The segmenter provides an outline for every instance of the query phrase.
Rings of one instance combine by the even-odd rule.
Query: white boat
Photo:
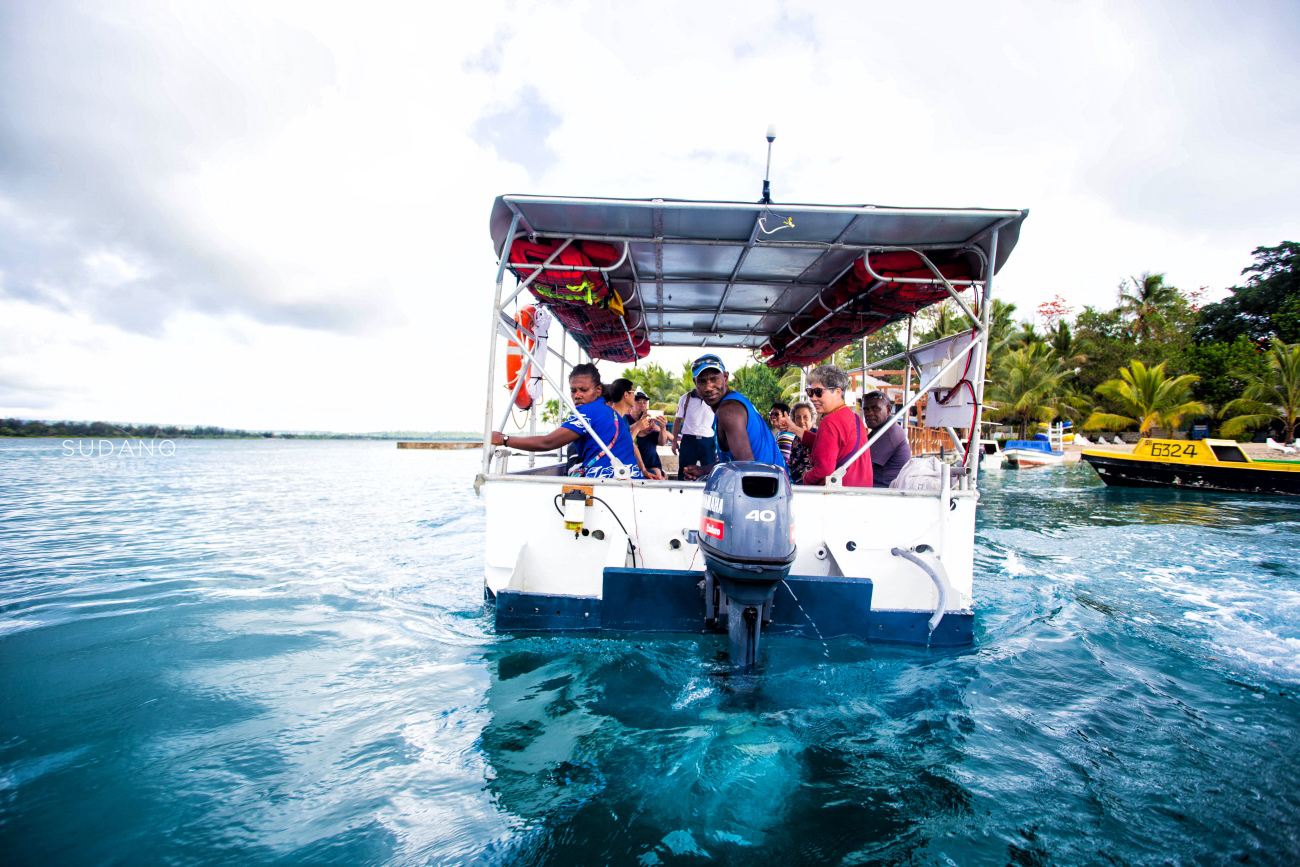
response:
[[[1010,440],[1003,445],[1003,461],[1006,466],[1017,468],[1031,468],[1056,465],[1064,461],[1065,455],[1063,445],[1066,437],[1064,425],[1057,422],[1047,427],[1047,432],[1038,434],[1031,440]]]
[[[1003,461],[1006,466],[1017,468],[1029,468],[1055,465],[1063,462],[1065,456],[1063,451],[1053,450],[1048,442],[1044,440],[1013,440],[1007,442],[1003,454]]]
[[[1000,468],[1003,463],[1003,455],[1000,441],[992,438],[982,438],[979,443],[980,453],[979,457],[982,468],[987,469]]]
[[[552,331],[544,359],[521,346],[524,362],[542,370],[547,394],[572,409],[565,381],[576,342],[578,360],[612,358],[605,380],[649,346],[749,349],[772,363],[814,364],[845,344],[951,296],[972,322],[968,331],[872,364],[904,359],[920,383],[901,413],[928,393],[924,423],[956,434],[980,416],[993,278],[1014,247],[1028,211],[576,198],[506,194],[494,202],[490,231],[499,258],[493,302],[483,465],[474,485],[486,508],[485,590],[499,631],[725,632],[741,610],[707,565],[705,482],[631,480],[615,458],[616,479],[569,478],[561,461],[548,462],[492,445],[491,432],[502,428],[516,394],[502,387],[506,345],[516,339],[515,307],[536,301],[552,309],[562,333]],[[959,646],[973,641],[975,516],[978,499],[978,449],[961,448],[957,466],[943,465],[932,489],[846,488],[833,476],[825,487],[791,486],[793,559],[767,602],[743,610],[763,631],[819,638],[851,636],[872,641]],[[617,323],[627,339],[611,341],[608,316],[593,310],[591,324],[535,288],[539,276],[552,272],[598,276],[617,298]],[[561,252],[589,242],[609,245],[614,254],[590,265],[558,264]],[[550,247],[549,258],[528,264],[511,252],[519,240]]]

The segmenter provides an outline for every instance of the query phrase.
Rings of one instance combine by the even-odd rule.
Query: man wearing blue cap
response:
[[[719,462],[736,461],[757,461],[773,464],[785,468],[785,462],[765,419],[745,396],[729,387],[729,376],[721,359],[711,353],[696,359],[692,366],[696,394],[715,412],[714,429],[717,437]],[[685,467],[685,478],[696,479],[706,474],[711,467]]]

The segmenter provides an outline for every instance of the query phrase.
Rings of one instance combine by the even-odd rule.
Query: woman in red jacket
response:
[[[826,478],[839,469],[867,442],[869,434],[859,416],[845,401],[845,391],[849,384],[848,375],[838,366],[824,365],[813,370],[807,377],[807,394],[819,414],[818,428],[814,434],[788,421],[787,428],[811,448],[811,469],[804,475],[803,485],[824,485]],[[865,451],[852,464],[842,470],[841,484],[846,487],[872,487],[873,475],[869,451]]]

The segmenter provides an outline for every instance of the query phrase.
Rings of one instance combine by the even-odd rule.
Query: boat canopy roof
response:
[[[732,347],[758,351],[795,325],[805,334],[816,326],[829,289],[869,255],[912,250],[937,263],[968,260],[965,284],[988,281],[990,258],[996,274],[1015,247],[1027,210],[892,207],[871,205],[774,204],[653,199],[617,199],[506,195],[496,198],[489,223],[497,257],[506,255],[512,223],[516,239],[601,241],[627,252],[606,274],[610,286],[620,296],[630,321],[635,321],[653,346]],[[906,293],[910,285],[874,279],[854,293],[879,300],[883,325],[919,308],[917,304],[890,305],[889,293]],[[943,299],[924,299],[919,307]],[[940,285],[938,280],[910,280]],[[788,336],[774,345],[788,345]]]

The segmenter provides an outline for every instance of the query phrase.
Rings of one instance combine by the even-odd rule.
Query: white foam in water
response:
[[[1300,592],[1275,586],[1259,586],[1237,575],[1197,575],[1197,569],[1183,567],[1151,570],[1150,576],[1161,581],[1161,589],[1186,608],[1181,615],[1184,621],[1201,625],[1207,629],[1208,654],[1216,658],[1235,660],[1268,677],[1280,677],[1292,682],[1300,682],[1300,634],[1287,635],[1286,631],[1298,633],[1296,615],[1300,615]],[[1187,574],[1195,577],[1187,581]]]
[[[1022,575],[1027,574],[1031,571],[1023,564],[1015,551],[1009,551],[1003,563],[1003,569],[1007,574],[1014,575]]]
[[[672,705],[674,710],[682,710],[711,695],[716,691],[709,683],[698,678],[691,678],[684,686],[682,691]]]
[[[1217,637],[1214,648],[1224,657],[1238,660],[1268,675],[1300,683],[1300,638],[1280,636],[1273,630],[1228,613],[1213,619]]]

